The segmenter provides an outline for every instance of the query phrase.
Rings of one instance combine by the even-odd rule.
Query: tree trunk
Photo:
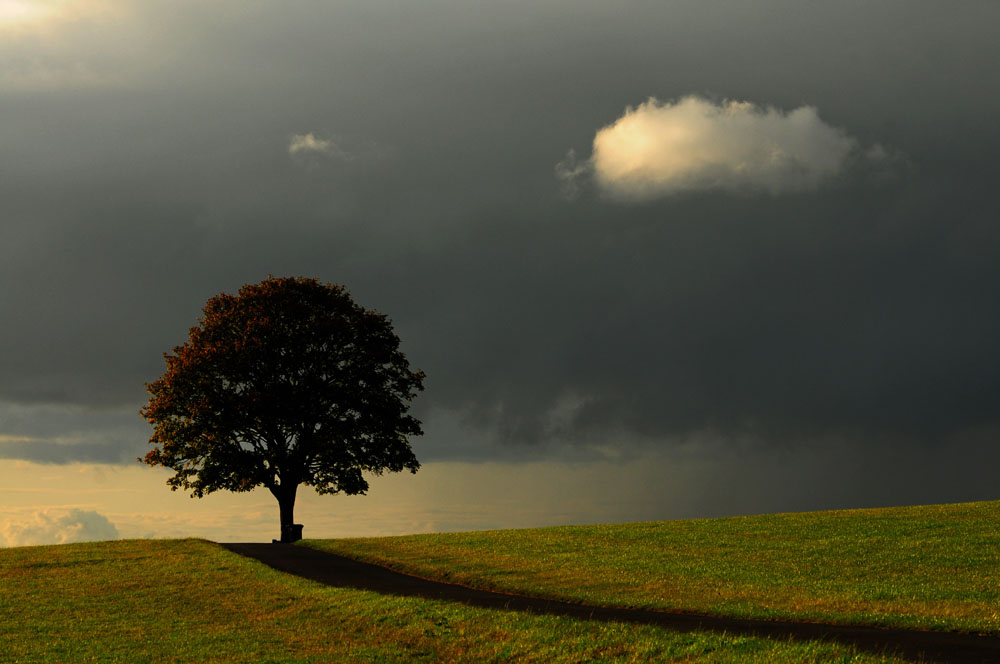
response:
[[[273,492],[279,502],[281,543],[290,543],[296,541],[301,538],[301,528],[295,528],[294,519],[294,506],[296,495],[297,485],[293,485],[289,487],[279,487],[277,491]]]

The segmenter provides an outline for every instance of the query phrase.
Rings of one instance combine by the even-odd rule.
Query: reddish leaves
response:
[[[188,341],[166,356],[167,372],[147,388],[151,398],[141,414],[155,427],[149,443],[155,446],[141,461],[171,468],[177,473],[167,481],[173,489],[183,488],[198,496],[217,490],[247,491],[263,484],[277,496],[300,484],[312,485],[319,493],[364,493],[368,486],[362,474],[419,468],[406,437],[422,434],[419,422],[407,413],[411,399],[423,388],[424,373],[411,370],[387,317],[356,305],[344,288],[304,278],[270,278],[258,284],[243,286],[237,295],[222,294],[208,300],[198,326],[191,328]]]

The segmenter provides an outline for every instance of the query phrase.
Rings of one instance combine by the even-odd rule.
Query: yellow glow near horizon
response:
[[[521,463],[485,462],[427,462],[417,474],[401,473],[372,478],[369,496],[322,496],[301,486],[296,506],[296,521],[305,524],[308,538],[359,537],[504,528],[513,528],[665,518],[671,515],[665,506],[692,492],[682,479],[691,476],[691,464],[644,457],[626,461],[565,464],[548,461]],[[183,491],[171,492],[165,482],[172,472],[135,463],[126,465],[83,463],[56,465],[9,459],[0,464],[0,547],[42,543],[66,541],[59,525],[63,516],[84,513],[68,533],[79,537],[79,528],[111,522],[120,538],[171,537],[202,537],[217,541],[268,541],[277,535],[278,509],[275,499],[264,488],[248,493],[217,492],[196,500]],[[651,502],[645,492],[655,481],[664,485]],[[601,487],[616,487],[613,501]],[[105,530],[99,527],[95,536],[104,537]]]

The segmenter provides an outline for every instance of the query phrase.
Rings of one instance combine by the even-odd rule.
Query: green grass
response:
[[[1000,501],[948,505],[790,514],[699,520],[425,535],[385,538],[306,541],[306,545],[382,564],[422,576],[484,588],[604,605],[691,611],[728,616],[794,619],[1000,634]]]
[[[703,633],[680,634],[656,627],[580,621],[565,618],[472,608],[444,602],[386,596],[355,590],[331,588],[280,573],[202,540],[159,541],[141,540],[55,546],[0,549],[0,661],[9,662],[598,662],[824,663],[901,662],[890,658],[861,655],[846,647],[810,642],[797,643]]]

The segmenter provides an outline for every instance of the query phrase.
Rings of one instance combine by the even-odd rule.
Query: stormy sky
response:
[[[845,2],[810,5],[793,2],[355,2],[0,0],[0,456],[21,469],[0,491],[10,510],[33,508],[23,492],[41,492],[70,473],[104,466],[94,486],[145,471],[149,492],[166,492],[162,476],[133,462],[148,448],[144,384],[163,372],[162,353],[183,342],[208,297],[269,276],[308,276],[345,285],[360,304],[391,316],[411,363],[429,376],[414,409],[427,433],[412,444],[425,467],[411,490],[394,478],[385,495],[401,497],[381,533],[413,529],[417,510],[452,509],[429,528],[486,527],[541,523],[639,519],[994,498],[1000,424],[1000,207],[996,193],[1000,139],[996,2]],[[84,513],[108,533],[103,512],[74,493],[49,502],[71,511],[32,517],[40,530]],[[493,519],[508,492],[525,498]],[[191,501],[160,510],[177,516]]]

